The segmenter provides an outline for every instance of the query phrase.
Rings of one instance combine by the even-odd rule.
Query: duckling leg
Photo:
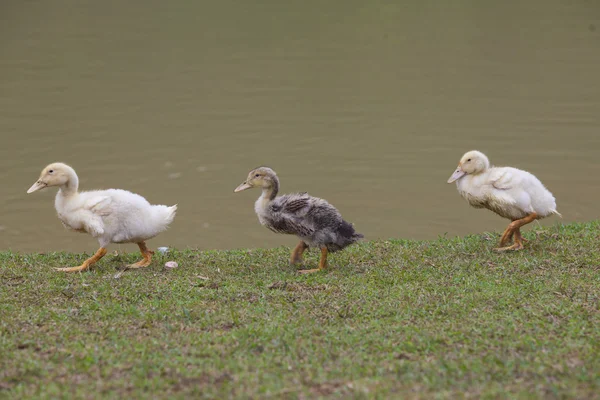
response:
[[[526,243],[530,240],[524,238],[521,234],[520,229],[521,228],[517,228],[515,231],[515,240],[517,240],[517,235],[518,237],[518,238],[522,243]]]
[[[302,270],[298,271],[299,273],[306,274],[320,271],[326,268],[327,264],[327,256],[328,252],[327,247],[325,247],[325,246],[321,248],[321,257],[319,263],[319,267],[316,269]]]
[[[504,247],[507,246],[508,242],[512,239],[514,231],[511,227],[512,223],[506,228],[500,240],[500,247]]]
[[[143,258],[142,260],[136,263],[130,265],[126,268],[139,268],[146,267],[150,265],[152,256],[154,253],[153,251],[149,250],[146,246],[145,242],[141,242],[137,243],[140,249],[141,255],[142,253]]]
[[[290,260],[290,265],[292,266],[302,262],[302,256],[304,251],[309,247],[304,241],[300,241],[300,243],[292,250]]]
[[[507,229],[507,232],[510,228],[511,233],[511,237],[513,233],[515,238],[515,243],[511,246],[496,248],[495,251],[502,252],[502,251],[517,250],[523,249],[523,239],[520,232],[520,227],[532,222],[533,221],[538,218],[537,213],[532,213],[527,216],[521,219],[512,222]],[[500,245],[503,246],[502,239]]]
[[[520,229],[521,228],[517,228],[511,229],[511,225],[509,225],[502,236],[501,240],[500,241],[500,247],[505,247],[512,239],[514,234],[515,238],[515,241],[517,241],[517,234],[518,236],[520,241],[525,242],[525,244],[528,240],[521,236]]]
[[[54,268],[58,271],[69,272],[76,272],[83,271],[87,269],[94,264],[99,260],[107,253],[107,249],[101,246],[93,256],[83,262],[82,265],[76,267],[60,268]]]

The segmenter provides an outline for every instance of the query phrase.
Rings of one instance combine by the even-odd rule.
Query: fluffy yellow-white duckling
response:
[[[65,227],[83,233],[88,233],[99,240],[100,249],[90,258],[85,261],[80,266],[67,268],[55,268],[59,271],[72,272],[84,271],[94,264],[106,254],[108,243],[137,243],[144,259],[128,267],[133,268],[147,267],[151,262],[152,252],[146,246],[145,241],[154,237],[166,229],[175,217],[177,206],[151,205],[146,199],[139,195],[125,190],[115,189],[82,192],[78,192],[78,177],[74,169],[64,163],[52,163],[43,169],[39,178],[26,193],[32,193],[47,187],[55,186],[59,187],[55,200],[55,208],[61,221]]]
[[[275,172],[270,167],[260,167],[251,171],[245,181],[233,191],[238,192],[252,188],[257,187],[262,189],[262,193],[255,205],[255,210],[260,223],[276,233],[293,234],[299,237],[301,241],[291,252],[290,265],[301,263],[303,252],[310,246],[320,248],[321,254],[319,265],[317,269],[301,270],[300,273],[312,273],[326,268],[328,252],[334,252],[342,249],[362,238],[362,234],[356,232],[351,224],[343,220],[339,211],[325,200],[310,196],[306,193],[290,194],[277,197],[279,189],[279,180]]]
[[[472,206],[476,208],[486,208],[505,218],[512,220],[503,234],[497,251],[518,250],[523,248],[523,239],[519,228],[531,222],[554,214],[561,216],[557,210],[555,198],[537,178],[529,172],[510,167],[493,167],[486,156],[481,152],[474,150],[464,154],[459,163],[457,168],[448,180],[448,183],[455,182],[460,195]],[[514,245],[508,245],[514,234]]]

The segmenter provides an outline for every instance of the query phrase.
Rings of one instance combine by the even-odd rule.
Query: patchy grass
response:
[[[114,278],[120,267],[137,260],[138,254],[108,255],[90,272],[67,274],[55,272],[51,267],[78,265],[87,256],[61,253],[34,255],[0,252],[0,397],[20,398],[179,397],[312,398],[316,397],[485,398],[600,398],[600,223],[594,222],[530,231],[525,251],[497,255],[492,250],[499,238],[498,233],[431,241],[392,240],[362,243],[330,257],[331,268],[324,273],[302,276],[287,266],[289,249],[217,251],[179,251],[157,256],[150,268],[126,271],[119,279]],[[176,260],[180,267],[169,271],[162,266],[168,260]],[[307,264],[316,265],[319,257],[316,251],[307,255]]]

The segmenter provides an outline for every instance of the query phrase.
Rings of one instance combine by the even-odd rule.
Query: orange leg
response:
[[[145,242],[139,242],[138,245],[143,258],[142,260],[136,263],[127,266],[127,268],[139,268],[146,267],[150,265],[152,256],[154,253],[153,251],[149,250],[146,246]]]
[[[95,263],[99,260],[107,253],[107,248],[101,247],[93,256],[88,259],[84,261],[82,265],[76,267],[58,268],[54,269],[58,271],[69,272],[78,272],[86,270]]]
[[[521,227],[537,219],[538,215],[536,213],[532,213],[527,216],[521,219],[513,221],[508,227],[502,237],[500,244],[501,247],[495,249],[495,251],[500,251],[519,250],[523,248],[523,239],[520,232],[520,227]],[[515,239],[515,243],[511,246],[506,246],[507,242],[514,233]]]
[[[326,247],[322,247],[321,250],[321,257],[319,263],[319,265],[317,269],[302,270],[298,271],[303,274],[311,273],[320,271],[325,269],[327,265],[327,257],[328,251]]]
[[[500,240],[500,247],[505,247],[509,243],[513,236],[514,231],[512,228],[512,222],[506,229],[503,234]]]
[[[309,247],[305,242],[301,241],[300,242],[293,250],[292,249],[290,260],[290,265],[294,265],[298,264],[302,262],[302,256],[304,251]]]
[[[526,239],[521,235],[520,228],[517,228],[515,231],[515,240],[517,240],[517,236],[518,234],[518,239],[523,243],[527,243],[529,240]]]

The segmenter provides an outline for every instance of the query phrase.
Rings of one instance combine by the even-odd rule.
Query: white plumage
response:
[[[491,167],[487,157],[479,151],[469,151],[462,157],[456,170],[449,179],[448,183],[456,182],[457,188],[461,196],[472,206],[478,208],[486,208],[505,218],[513,221],[506,230],[501,241],[501,250],[517,250],[523,247],[521,242],[520,227],[536,219],[540,219],[554,214],[561,216],[557,210],[555,198],[546,188],[537,177],[526,171],[510,167]],[[515,245],[504,247],[513,235],[515,233]]]
[[[150,239],[164,231],[173,220],[178,206],[151,205],[146,199],[139,195],[125,190],[113,189],[96,191],[80,192],[73,195],[65,195],[61,189],[58,193],[55,200],[55,207],[60,219],[66,227],[78,231],[85,231],[99,240],[100,245],[104,247],[111,243],[136,243]]]
[[[173,220],[178,206],[151,205],[146,199],[139,195],[125,190],[113,189],[82,192],[78,192],[78,178],[73,168],[63,163],[53,163],[44,168],[39,179],[27,192],[31,193],[49,186],[56,186],[60,188],[55,199],[55,208],[59,218],[67,228],[80,232],[88,233],[98,240],[101,248],[94,256],[79,267],[59,269],[68,272],[80,271],[86,269],[106,253],[106,246],[111,243],[137,243],[145,259],[129,267],[137,268],[149,265],[151,258],[152,252],[145,247],[145,241],[154,237],[165,230]]]

